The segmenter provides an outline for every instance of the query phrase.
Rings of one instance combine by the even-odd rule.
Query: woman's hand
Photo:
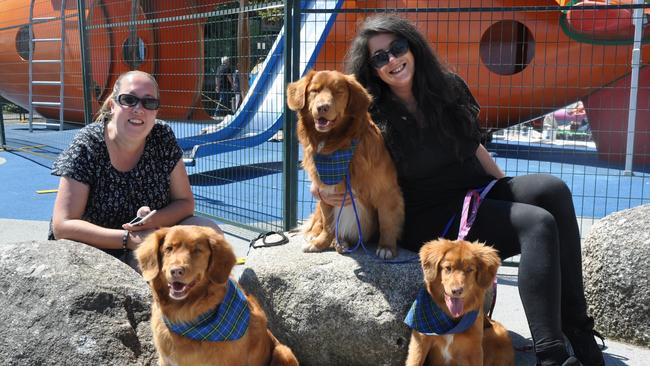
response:
[[[343,199],[346,193],[330,193],[324,190],[319,190],[318,186],[313,182],[310,187],[310,191],[316,200],[319,200],[331,206],[340,207]],[[350,194],[348,194],[343,205],[346,206],[351,204],[351,198]]]
[[[143,219],[135,223],[127,223],[122,225],[122,228],[131,232],[135,232],[147,230],[152,229],[156,229],[153,226],[151,218],[156,212],[156,210],[151,211],[150,207],[146,206],[141,206],[137,211],[136,217]]]

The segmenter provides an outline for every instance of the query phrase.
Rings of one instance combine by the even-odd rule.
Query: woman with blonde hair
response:
[[[182,159],[182,152],[170,127],[155,119],[160,105],[158,84],[151,74],[140,71],[130,71],[119,76],[112,91],[103,104],[96,120],[79,131],[71,144],[57,159],[52,168],[52,174],[61,177],[52,217],[50,239],[70,239],[96,247],[133,265],[131,252],[156,228],[177,224],[190,224],[210,226],[220,231],[217,225],[211,220],[194,216],[194,201],[188,177]]]

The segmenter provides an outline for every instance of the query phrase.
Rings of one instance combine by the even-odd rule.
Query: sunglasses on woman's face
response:
[[[147,97],[140,98],[130,94],[120,94],[116,99],[119,104],[125,107],[135,107],[139,103],[141,103],[142,107],[148,110],[155,110],[159,109],[160,104],[160,100],[155,98]]]
[[[399,57],[405,54],[409,49],[408,40],[400,38],[392,42],[388,50],[380,50],[370,57],[370,65],[377,69],[378,69],[389,63],[390,55],[392,55],[395,57]]]

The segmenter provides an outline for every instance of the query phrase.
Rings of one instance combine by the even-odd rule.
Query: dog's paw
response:
[[[303,235],[304,239],[306,244],[304,245],[312,243],[316,238],[316,236],[306,233],[301,234]]]
[[[302,251],[306,253],[317,252],[321,252],[322,250],[321,248],[316,245],[315,245],[311,243],[313,242],[307,241],[303,244],[302,249]]]
[[[336,250],[339,254],[344,254],[348,252],[350,247],[348,243],[346,242],[339,242],[341,243],[334,242],[333,245]]]
[[[383,247],[379,247],[376,252],[376,255],[380,258],[385,260],[394,258],[397,254],[396,249],[392,249]]]

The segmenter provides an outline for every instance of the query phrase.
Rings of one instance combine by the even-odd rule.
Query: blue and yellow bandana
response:
[[[425,288],[421,288],[404,321],[409,327],[425,335],[440,335],[461,333],[469,329],[476,320],[478,315],[478,311],[472,311],[464,315],[457,323],[439,307],[433,300]]]
[[[173,323],[163,316],[164,322],[171,331],[177,334],[194,340],[205,341],[227,341],[236,340],[242,337],[245,333],[248,327],[250,316],[250,312],[245,294],[232,279],[228,279],[227,291],[223,301],[216,308],[201,315],[195,320],[185,323]]]
[[[353,140],[350,148],[346,149],[338,150],[329,155],[317,154],[314,155],[314,160],[320,178],[323,183],[327,185],[335,185],[342,181],[345,178],[356,147],[358,143],[358,140]]]

